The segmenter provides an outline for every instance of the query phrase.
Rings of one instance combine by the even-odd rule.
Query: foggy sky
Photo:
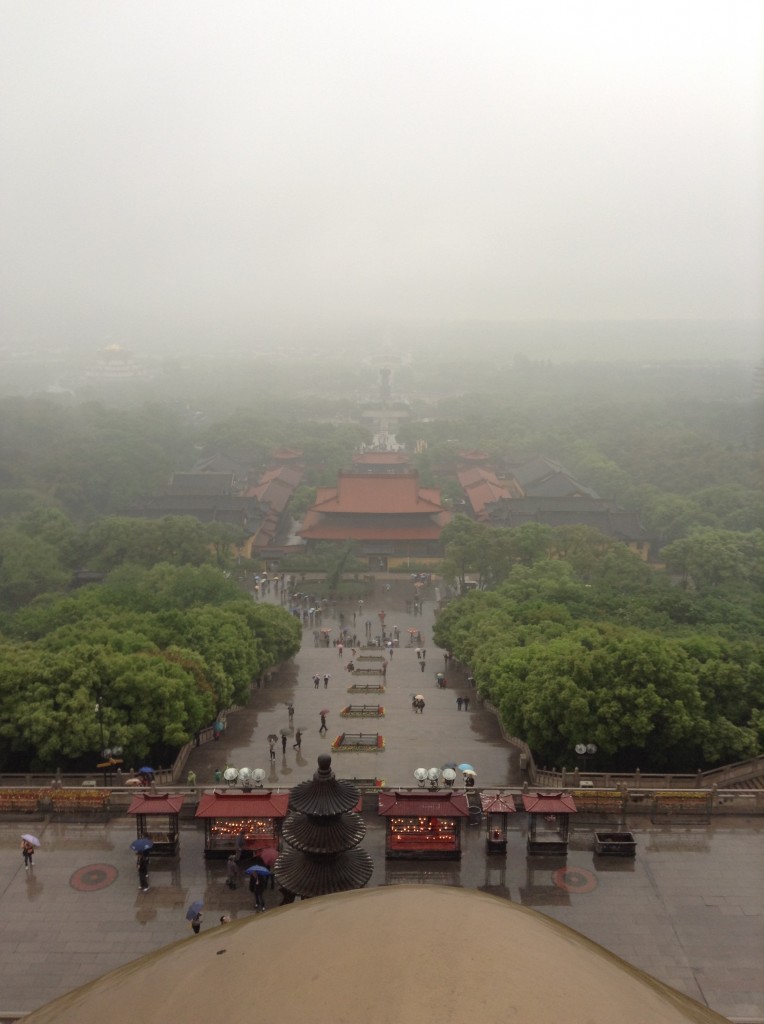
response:
[[[266,324],[537,319],[756,318],[762,316],[762,7],[760,0],[600,0],[463,0],[346,0],[45,0],[0,0],[0,344],[168,344],[256,336]]]

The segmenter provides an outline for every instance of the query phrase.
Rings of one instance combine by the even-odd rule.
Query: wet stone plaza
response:
[[[636,966],[736,1021],[764,1019],[764,819],[718,817],[706,825],[652,824],[647,816],[630,817],[625,824],[637,843],[635,857],[605,857],[595,853],[591,828],[573,826],[566,856],[527,856],[527,816],[521,812],[510,818],[506,855],[487,854],[485,824],[464,822],[460,861],[387,860],[385,856],[385,821],[376,814],[373,793],[363,802],[367,833],[363,846],[375,861],[370,887],[405,883],[469,887],[533,908],[579,931]],[[379,779],[389,788],[415,788],[414,769],[468,761],[476,770],[476,790],[519,785],[518,753],[505,742],[494,715],[479,704],[464,672],[445,666],[443,654],[432,647],[433,588],[426,590],[422,616],[405,614],[409,580],[380,588],[362,609],[344,607],[345,623],[361,637],[369,620],[379,633],[378,611],[383,610],[389,630],[398,625],[402,638],[387,667],[383,693],[361,699],[347,692],[354,678],[345,668],[351,651],[315,646],[311,628],[304,630],[301,653],[253,691],[250,707],[231,715],[220,740],[194,748],[187,767],[195,771],[198,789],[212,789],[216,772],[228,765],[266,771],[266,787],[283,790],[311,777],[319,754],[329,753],[338,778]],[[134,854],[129,850],[137,827],[127,815],[92,821],[21,819],[0,821],[0,1014],[24,1013],[112,969],[177,940],[194,941],[184,911],[194,899],[205,902],[203,929],[213,928],[224,913],[235,919],[254,914],[253,898],[244,882],[233,890],[226,886],[226,861],[204,858],[204,831],[191,818],[196,797],[189,795],[181,821],[179,856],[151,859],[149,892],[139,888]],[[26,871],[19,847],[20,832],[33,831],[43,841],[32,868]],[[372,719],[340,717],[343,708],[372,703],[384,713]],[[332,750],[337,737],[373,734],[383,742]],[[420,629],[426,656],[424,672],[407,630]],[[279,891],[266,888],[264,921],[280,905]],[[267,735],[288,733],[271,761]],[[458,925],[455,921],[451,954],[458,963]],[[457,696],[470,696],[468,711],[457,709]],[[415,714],[411,701],[421,694],[425,709]],[[277,912],[299,915],[299,902]],[[445,674],[447,686],[437,686],[436,672]],[[326,712],[327,730],[320,731],[320,712]],[[294,721],[289,725],[287,704],[294,704]],[[293,747],[296,730],[302,733],[300,747]]]

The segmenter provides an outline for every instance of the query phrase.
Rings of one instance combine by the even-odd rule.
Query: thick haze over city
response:
[[[645,0],[454,3],[450,0],[261,2],[250,0],[2,0],[0,41],[1,347],[4,352],[44,348],[92,350],[114,342],[140,351],[268,346],[270,340],[346,344],[356,335],[393,339],[465,323],[571,322],[572,339],[587,321],[737,322],[703,335],[720,353],[754,358],[762,301],[762,26],[760,0]]]

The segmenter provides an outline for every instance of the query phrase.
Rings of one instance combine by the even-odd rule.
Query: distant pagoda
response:
[[[366,829],[362,816],[354,811],[360,800],[360,789],[349,782],[337,780],[331,768],[331,757],[325,753],[318,757],[318,768],[312,780],[298,784],[291,792],[288,816],[283,824],[282,837],[289,848],[281,853],[274,867],[276,879],[285,891],[285,903],[298,896],[305,898],[363,888],[372,876],[373,863],[367,851],[356,848],[365,836]]]

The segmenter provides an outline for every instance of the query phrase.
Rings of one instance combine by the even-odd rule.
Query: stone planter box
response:
[[[594,848],[595,853],[603,855],[634,857],[636,853],[636,842],[632,833],[627,831],[619,832],[594,832],[595,841]]]
[[[339,752],[378,752],[384,750],[384,741],[382,736],[377,733],[342,733],[336,738],[332,744],[332,750]]]
[[[348,705],[340,711],[340,715],[345,718],[350,717],[370,717],[377,718],[384,717],[385,712],[383,706],[377,705],[367,705]]]

